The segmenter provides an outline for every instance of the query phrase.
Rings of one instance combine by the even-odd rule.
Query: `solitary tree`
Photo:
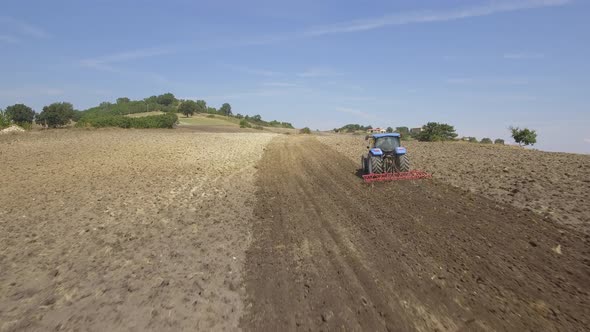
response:
[[[386,132],[389,133],[393,133],[394,129],[391,127],[387,127]]]
[[[229,103],[224,103],[221,107],[219,111],[220,111],[220,113],[227,116],[231,116],[232,115],[231,106]]]
[[[196,111],[198,107],[196,102],[192,100],[187,100],[182,102],[182,103],[179,107],[179,111],[187,117],[192,116]]]
[[[468,140],[470,143],[478,143],[478,141],[476,137],[469,137]]]
[[[502,139],[499,139],[499,138],[495,140],[494,143],[495,144],[504,145],[505,143],[506,142]]]
[[[421,141],[441,141],[450,140],[454,139],[457,135],[453,126],[442,123],[430,122],[422,127],[422,131],[417,135],[417,139]]]
[[[16,104],[6,108],[6,113],[10,118],[10,119],[16,123],[32,123],[35,115],[35,112],[29,107],[23,104]]]
[[[521,129],[517,127],[516,128],[511,126],[509,129],[511,132],[512,136],[516,143],[518,143],[520,147],[521,146],[533,145],[536,143],[536,139],[537,135],[535,130],[531,130],[527,128]]]
[[[43,107],[43,111],[37,116],[36,121],[39,124],[54,128],[68,124],[74,115],[74,110],[72,104],[65,102],[59,103],[54,103],[48,106]]]

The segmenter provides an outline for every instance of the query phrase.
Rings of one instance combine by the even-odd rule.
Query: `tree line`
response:
[[[75,110],[72,104],[67,102],[54,103],[43,107],[41,112],[37,113],[29,106],[22,104],[16,104],[8,107],[4,110],[0,109],[0,128],[4,128],[13,123],[26,128],[30,128],[34,122],[45,127],[55,128],[67,125],[72,121],[76,122],[78,126],[106,126],[110,124],[121,127],[136,127],[141,128],[149,123],[155,124],[165,123],[167,127],[172,117],[148,118],[154,121],[135,120],[121,119],[124,115],[157,111],[167,113],[181,113],[187,117],[199,113],[212,114],[238,118],[256,126],[263,126],[293,128],[292,124],[287,122],[271,121],[264,121],[260,115],[251,116],[233,113],[231,105],[224,102],[219,109],[208,105],[205,100],[192,100],[178,99],[171,93],[164,94],[151,96],[140,100],[132,100],[126,97],[117,98],[115,103],[109,102],[103,102],[96,106],[83,111]]]
[[[401,134],[402,140],[413,139],[426,142],[445,141],[455,140],[458,135],[455,130],[454,126],[445,123],[429,122],[421,127],[420,130],[412,131],[407,127],[395,127],[397,128],[388,127],[385,132],[389,133],[396,132]],[[536,142],[537,134],[535,130],[531,130],[527,128],[509,127],[511,135],[515,142],[521,146],[534,145]],[[365,126],[357,124],[348,124],[340,128],[333,129],[334,132],[342,132],[353,133],[357,131],[366,131],[374,128],[370,125]],[[504,140],[499,138],[493,141],[489,138],[482,138],[481,142],[474,137],[468,137],[467,140],[472,143],[493,144],[505,144]]]

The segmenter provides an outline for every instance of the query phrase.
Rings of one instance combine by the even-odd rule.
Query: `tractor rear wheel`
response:
[[[361,164],[362,174],[366,174],[368,173],[368,169],[366,159],[364,156],[361,156]]]
[[[381,157],[370,156],[369,167],[369,173],[379,174],[383,173],[383,161]]]
[[[406,172],[410,171],[410,162],[408,157],[406,154],[402,154],[404,155],[396,156],[396,167],[398,172]]]

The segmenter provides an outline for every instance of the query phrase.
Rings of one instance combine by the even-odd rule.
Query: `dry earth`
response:
[[[255,165],[273,134],[257,134],[197,133],[179,130],[55,130],[0,137],[0,322],[0,331],[35,330],[89,330],[102,331],[123,330],[182,330],[235,329],[241,314],[243,290],[241,284],[245,251],[250,241],[249,221],[252,217]]]
[[[253,331],[318,330],[396,331],[583,331],[590,325],[590,238],[558,224],[547,222],[531,211],[523,211],[433,180],[407,181],[367,185],[357,176],[358,163],[311,137],[281,137],[271,141],[260,163],[253,233],[253,241],[246,258],[247,313],[242,320],[242,327]]]
[[[424,170],[433,174],[434,178],[471,192],[477,193],[500,202],[512,204],[517,207],[532,211],[590,234],[590,155],[545,152],[508,146],[461,143],[428,143],[412,141],[403,143],[408,149],[413,168]],[[330,146],[356,162],[360,160],[360,156],[366,152],[366,142],[363,135],[327,135],[317,137],[320,141]]]
[[[366,145],[362,137],[345,136],[316,137],[254,133],[220,133],[218,129],[182,127],[176,130],[52,130],[0,136],[0,331],[27,330],[156,330],[326,330],[366,330],[423,331],[522,330],[579,331],[590,325],[590,236],[579,231],[588,219],[588,156],[543,153],[504,147],[450,144],[408,144],[415,166],[434,173],[436,179],[367,185],[358,177],[358,160]],[[546,220],[551,216],[573,228]],[[564,163],[562,174],[555,170],[557,163]]]

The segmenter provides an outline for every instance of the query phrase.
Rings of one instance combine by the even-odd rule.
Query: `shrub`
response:
[[[530,130],[527,128],[522,129],[522,130],[517,127],[516,128],[512,127],[508,127],[511,132],[512,136],[516,143],[518,143],[520,147],[521,146],[533,145],[536,143],[536,139],[537,135],[535,130]]]
[[[17,123],[20,127],[26,130],[31,130],[33,126],[31,122],[20,122],[22,123]]]
[[[0,109],[0,129],[10,126],[11,122],[9,115],[4,111]]]
[[[164,114],[133,118],[119,115],[86,116],[82,117],[76,125],[80,127],[93,127],[97,128],[108,127],[133,128],[145,129],[148,128],[172,128],[176,125],[178,118],[176,114],[172,113],[166,113]]]
[[[494,144],[504,145],[505,143],[506,142],[502,139],[496,139],[494,142]]]
[[[262,130],[265,128],[259,125],[255,125],[254,127],[253,125],[253,129]]]
[[[487,144],[492,144],[492,140],[489,138],[482,138],[482,141],[481,139],[480,143]]]
[[[240,128],[251,128],[252,126],[249,122],[243,119],[239,122]]]
[[[311,134],[311,132],[310,128],[306,127],[305,127],[301,129],[299,133],[302,134]]]
[[[471,143],[478,143],[478,142],[477,138],[473,137],[469,137],[469,140],[467,140]]]

